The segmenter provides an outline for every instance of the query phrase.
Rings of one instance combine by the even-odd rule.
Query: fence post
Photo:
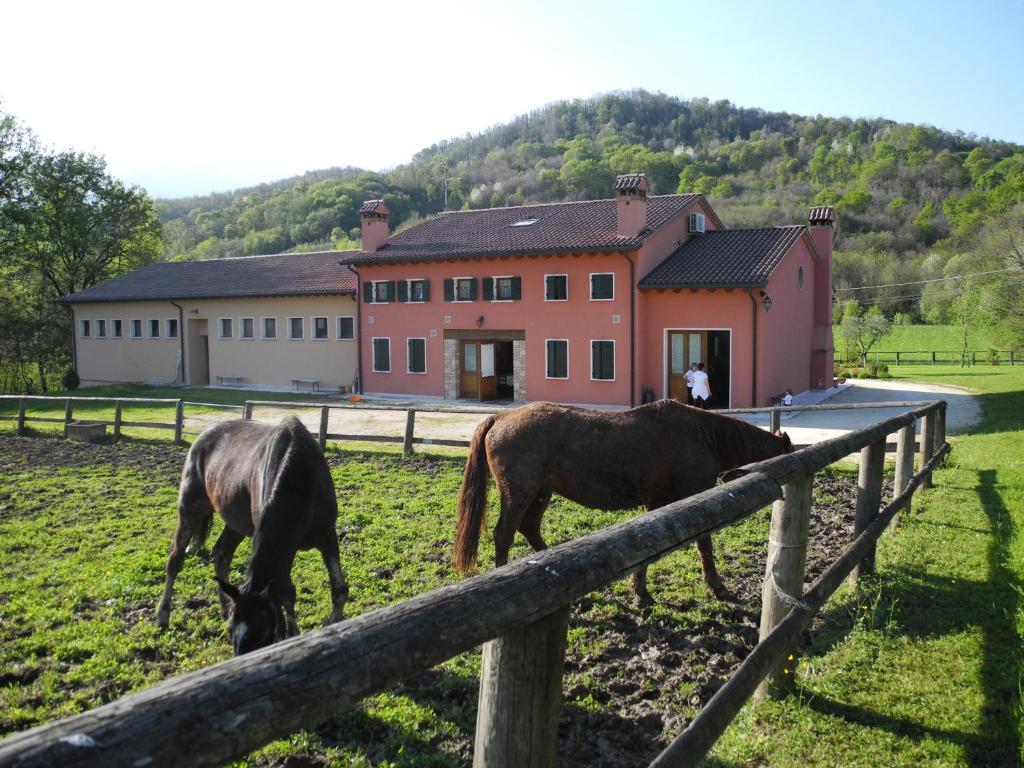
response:
[[[69,431],[69,425],[73,418],[74,398],[68,397],[66,403],[63,433],[64,438],[67,439]]]
[[[408,455],[413,453],[413,442],[416,412],[413,408],[407,411],[407,420],[403,444],[403,452]]]
[[[1010,357],[1010,365],[1014,367],[1015,361],[1015,351],[1011,349],[1009,353]]]
[[[900,366],[900,352],[898,351],[894,354],[896,354],[896,367]]]
[[[184,410],[184,402],[182,399],[178,399],[175,408],[175,443],[181,443],[182,441]]]
[[[930,460],[933,453],[934,430],[935,424],[935,411],[931,411],[920,417],[919,469],[923,469]],[[932,485],[930,475],[922,482],[922,487],[929,487]]]
[[[566,606],[534,622],[486,643],[483,648],[480,689],[473,762],[474,768],[497,766],[513,766],[525,768],[547,768],[554,764],[570,608]]]
[[[915,452],[916,424],[913,423],[900,429],[897,434],[897,447],[893,498],[898,497],[906,488],[914,473],[914,456]],[[890,522],[889,530],[893,530],[897,527],[899,519],[901,513],[897,513]],[[904,507],[903,512],[909,512],[911,508],[909,503]]]
[[[251,420],[253,412],[253,405],[251,401],[246,401],[243,408],[243,420]]]
[[[115,442],[120,440],[121,436],[122,408],[122,401],[118,398],[115,402],[115,407],[113,429],[113,438]]]
[[[318,440],[322,452],[325,451],[326,446],[329,416],[329,409],[327,405],[321,406]]]
[[[762,601],[760,639],[764,639],[789,612],[793,598],[800,600],[803,592],[810,513],[812,502],[812,478],[801,478],[785,485],[783,489],[783,499],[773,502],[765,580],[762,589]],[[794,647],[781,664],[767,674],[755,693],[755,698],[760,701],[767,697],[782,697],[792,690],[795,678],[796,648]]]
[[[880,508],[885,451],[885,438],[865,447],[860,451],[856,508],[853,537],[858,537],[871,523],[877,516]],[[851,586],[856,587],[861,575],[874,572],[875,548],[873,545],[866,556],[855,566],[850,575]]]
[[[976,357],[976,352],[972,350],[971,355],[971,364],[976,366],[977,362]]]
[[[770,412],[770,420],[769,431],[773,434],[780,430],[781,415],[779,409],[773,408]]]
[[[17,421],[17,435],[24,435],[26,432],[25,428],[26,410],[26,406],[24,398],[19,398],[19,405]]]
[[[936,364],[936,352],[932,350],[931,355],[931,364],[934,365]]]

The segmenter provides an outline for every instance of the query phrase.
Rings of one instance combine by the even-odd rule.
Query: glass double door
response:
[[[669,371],[668,380],[668,397],[685,402],[689,401],[685,375],[690,365],[706,361],[707,345],[707,331],[683,331],[669,331],[668,338]]]

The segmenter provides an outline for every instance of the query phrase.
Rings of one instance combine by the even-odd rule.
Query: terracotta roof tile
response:
[[[836,215],[834,207],[830,206],[815,206],[810,209],[809,216],[809,220],[811,224],[830,224],[834,223],[836,219]]]
[[[355,294],[357,277],[348,269],[337,265],[340,259],[357,251],[323,251],[321,252],[284,254],[199,261],[161,262],[148,265],[125,275],[99,283],[62,299],[64,303],[120,301],[335,295]]]
[[[365,214],[374,213],[387,215],[390,214],[390,210],[386,204],[382,199],[372,200],[364,201],[359,210],[359,214]]]
[[[709,231],[704,234],[692,236],[664,260],[639,282],[639,288],[718,287],[762,287],[785,255],[806,229],[801,224],[787,227]]]
[[[451,260],[478,257],[491,257],[574,252],[600,252],[637,249],[651,233],[670,221],[703,196],[698,193],[647,197],[648,227],[635,238],[617,237],[617,201],[612,199],[448,212],[439,215],[392,237],[375,252],[357,252],[342,261],[353,266],[393,263]]]
[[[617,176],[614,187],[615,191],[636,191],[634,190],[648,191],[648,186],[645,174],[641,173],[635,174],[626,174]]]

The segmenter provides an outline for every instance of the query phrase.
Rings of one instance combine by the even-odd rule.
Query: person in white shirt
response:
[[[695,406],[703,409],[707,409],[707,402],[711,396],[709,379],[704,369],[704,363],[699,363],[697,367],[697,371],[693,373],[693,377],[694,383],[692,389],[692,394]]]
[[[785,406],[792,406],[793,402],[793,395],[791,390],[787,389],[781,403]]]
[[[696,363],[691,363],[689,368],[686,372],[685,375],[687,391],[687,398],[686,403],[691,405],[694,403],[692,389],[694,381],[694,374],[698,368]]]

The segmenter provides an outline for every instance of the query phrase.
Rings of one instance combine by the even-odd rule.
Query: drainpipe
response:
[[[356,339],[357,343],[357,379],[359,394],[361,394],[364,384],[362,373],[362,334],[361,311],[363,294],[361,284],[361,276],[355,267],[351,265],[346,265],[357,275],[357,287],[355,296],[357,313],[356,319],[357,333]],[[354,387],[353,394],[357,394]]]
[[[186,364],[184,340],[184,322],[183,307],[175,302],[170,300],[170,303],[178,309],[179,315],[178,338],[179,336],[179,347],[181,359],[181,384],[184,386],[187,380],[186,373]]]
[[[758,349],[758,304],[751,287],[746,289],[752,305],[752,407],[758,407],[757,398],[757,371]]]
[[[620,252],[629,264],[629,271],[630,277],[629,281],[630,291],[630,406],[635,408],[636,404],[635,392],[636,372],[635,343],[636,338],[635,319],[636,291],[635,278],[635,265],[633,261],[626,252]]]

